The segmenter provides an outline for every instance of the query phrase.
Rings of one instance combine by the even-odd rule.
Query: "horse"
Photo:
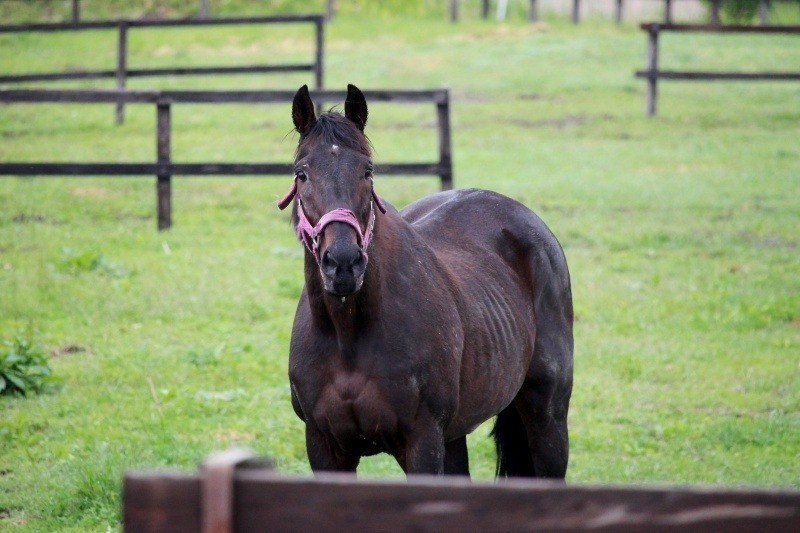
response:
[[[361,457],[382,453],[391,454],[406,474],[470,476],[466,436],[484,422],[496,416],[492,433],[497,453],[496,476],[565,478],[568,460],[568,413],[573,371],[573,312],[569,270],[559,242],[540,218],[521,203],[497,193],[475,189],[440,192],[414,202],[399,212],[376,194],[370,143],[364,133],[369,111],[362,91],[349,84],[343,113],[332,110],[317,117],[307,86],[298,89],[292,103],[293,125],[300,136],[295,156],[293,184],[277,205],[281,210],[293,203],[292,222],[304,249],[305,284],[298,301],[290,342],[289,375],[292,408],[305,424],[306,453],[313,472],[335,471],[355,473]]]

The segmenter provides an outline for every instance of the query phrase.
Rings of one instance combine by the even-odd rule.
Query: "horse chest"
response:
[[[391,404],[385,391],[387,384],[364,373],[340,370],[332,373],[331,378],[323,388],[316,401],[312,412],[313,419],[319,428],[333,435],[341,441],[363,438],[376,442],[384,442],[397,433],[398,423],[398,413],[395,406]]]

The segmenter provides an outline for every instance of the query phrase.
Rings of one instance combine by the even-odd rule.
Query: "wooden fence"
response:
[[[640,26],[648,35],[647,66],[646,70],[636,71],[635,77],[647,79],[646,104],[646,116],[655,116],[657,111],[658,79],[701,81],[795,81],[800,80],[800,72],[731,72],[659,70],[659,36],[661,32],[705,32],[731,34],[736,33],[765,34],[800,34],[800,26],[756,26],[668,24],[648,23]]]
[[[0,25],[0,33],[72,31],[107,29],[116,28],[118,32],[117,47],[117,64],[114,70],[106,70],[33,73],[8,75],[0,75],[0,84],[63,80],[115,78],[117,90],[125,90],[127,78],[184,75],[238,74],[302,72],[313,72],[315,89],[323,88],[324,16],[312,14],[263,17],[208,18],[173,20],[118,20],[74,21],[70,23],[37,23],[10,25]],[[147,68],[128,68],[128,31],[133,28],[165,28],[193,26],[213,26],[255,24],[261,25],[313,23],[315,30],[315,51],[313,61],[299,64],[270,64],[206,67]],[[117,124],[124,121],[124,103],[118,103],[116,109]]]
[[[339,474],[320,475],[316,478],[286,477],[274,473],[268,460],[253,459],[246,452],[232,451],[212,455],[197,473],[159,472],[128,472],[123,481],[123,531],[140,533],[181,532],[224,533],[228,532],[337,531],[582,531],[661,532],[665,531],[706,533],[713,531],[762,533],[800,531],[800,492],[792,490],[772,490],[569,486],[555,481],[504,481],[492,484],[457,478],[412,477],[408,482],[357,481],[354,476]]]
[[[725,0],[710,0],[709,19],[709,24],[720,24],[720,7]],[[673,6],[677,0],[649,0],[651,1],[663,3],[664,15],[664,23],[673,23]],[[539,20],[539,12],[540,0],[528,0],[528,21],[535,22]],[[761,25],[766,25],[771,0],[759,0],[758,13]],[[622,23],[624,16],[624,7],[628,0],[614,0],[614,18],[617,23]],[[571,0],[571,11],[570,16],[573,23],[578,24],[581,19],[581,0]],[[459,17],[459,0],[450,0],[450,20],[456,22]],[[491,4],[490,0],[481,0],[481,18],[488,18]]]
[[[709,19],[709,24],[718,26],[721,22],[720,13],[720,9],[725,0],[710,0]],[[664,3],[664,18],[663,20],[665,24],[671,24],[674,22],[673,13],[673,7],[678,0],[650,0]],[[758,14],[761,25],[767,25],[768,21],[768,16],[771,0],[758,0]],[[624,0],[615,0],[615,21],[620,24],[623,18],[624,4]]]
[[[86,104],[150,104],[156,107],[156,161],[152,163],[0,162],[0,176],[76,176],[99,175],[119,176],[156,175],[158,230],[171,228],[171,179],[173,175],[244,175],[257,176],[270,175],[291,176],[292,165],[288,163],[175,163],[171,156],[171,106],[177,104],[196,103],[211,104],[239,103],[244,104],[291,103],[295,91],[136,91],[90,90],[0,90],[0,103],[11,104],[67,103]],[[437,90],[393,90],[363,91],[369,102],[434,103],[436,108],[438,132],[439,160],[434,162],[386,163],[376,165],[376,172],[385,175],[439,175],[442,191],[453,187],[450,126],[449,92],[445,89]],[[312,98],[319,104],[323,102],[344,101],[347,92],[318,90],[311,92]]]
[[[81,18],[81,7],[80,5],[82,0],[70,0],[71,6],[71,17],[73,22],[78,22]],[[210,13],[209,0],[198,0],[198,15],[201,17],[208,17]],[[334,0],[326,0],[327,10],[327,17],[329,21],[334,7]],[[25,0],[17,0],[20,1],[27,1]]]

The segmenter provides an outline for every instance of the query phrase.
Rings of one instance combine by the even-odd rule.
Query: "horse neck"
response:
[[[380,318],[386,280],[395,272],[397,254],[392,243],[396,238],[398,224],[408,224],[395,212],[389,211],[385,214],[378,213],[372,240],[367,252],[369,257],[364,280],[361,289],[355,294],[342,298],[328,294],[324,290],[318,265],[313,255],[307,249],[305,253],[305,280],[312,316],[317,327],[336,336],[341,351],[346,352],[371,324]]]

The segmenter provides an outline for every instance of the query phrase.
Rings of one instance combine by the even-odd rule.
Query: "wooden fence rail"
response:
[[[126,532],[148,533],[169,532],[197,532],[312,531],[317,532],[340,531],[593,531],[706,533],[713,531],[762,533],[800,531],[800,492],[792,490],[771,490],[570,486],[552,481],[505,481],[492,484],[457,478],[412,477],[408,482],[358,481],[354,476],[339,474],[320,475],[316,478],[286,477],[273,472],[270,461],[253,459],[246,452],[233,451],[212,455],[197,473],[157,472],[128,472],[123,481],[123,527]]]
[[[124,91],[102,90],[0,90],[0,103],[13,104],[64,103],[87,104],[150,104],[156,106],[156,161],[152,163],[131,163],[25,162],[0,162],[0,176],[82,176],[95,175],[118,176],[153,175],[157,177],[157,198],[158,230],[171,228],[171,177],[177,175],[208,176],[212,175],[289,176],[293,166],[288,163],[175,163],[171,156],[171,106],[177,104],[255,104],[292,102],[295,91]],[[386,175],[439,175],[442,190],[452,189],[453,182],[450,125],[449,93],[446,89],[436,90],[393,90],[363,91],[369,102],[435,103],[438,129],[438,161],[377,164],[376,172]],[[319,105],[323,102],[343,101],[346,97],[346,91],[311,90],[312,97]]]
[[[64,72],[48,72],[0,75],[0,84],[63,80],[115,78],[117,90],[125,90],[127,78],[138,77],[263,73],[268,74],[292,72],[312,72],[314,77],[313,85],[317,90],[323,87],[324,64],[324,16],[316,14],[257,17],[204,18],[172,20],[114,20],[74,21],[70,23],[37,23],[10,25],[0,25],[0,33],[81,31],[86,30],[117,29],[117,64],[114,70],[84,70]],[[133,28],[166,28],[200,26],[298,24],[313,24],[315,33],[315,49],[313,61],[307,63],[196,67],[154,68],[128,68],[128,33]],[[116,105],[116,118],[118,125],[124,121],[124,102]]]
[[[75,24],[81,20],[81,4],[82,0],[70,0],[71,8],[71,19]],[[198,13],[200,17],[207,17],[209,13],[208,0],[199,0]],[[26,2],[37,1],[35,0],[10,0],[8,1]],[[51,1],[49,0],[38,0],[39,2],[44,3]],[[1,2],[6,0],[0,0]]]
[[[767,34],[789,34],[800,35],[800,26],[779,25],[775,26],[706,25],[646,23],[641,25],[641,29],[648,33],[647,65],[646,70],[635,71],[635,77],[647,79],[646,104],[646,116],[655,116],[657,111],[658,79],[698,81],[795,81],[800,80],[800,72],[726,72],[704,71],[685,71],[663,70],[659,69],[659,36],[661,32],[701,32],[731,34],[736,33]]]
[[[709,24],[720,24],[720,8],[725,0],[710,0],[709,19]],[[673,23],[673,7],[677,0],[652,0],[650,1],[664,3],[664,23]],[[772,0],[758,0],[758,12],[761,25],[767,25],[769,7]],[[535,22],[539,20],[539,7],[541,2],[537,0],[528,0],[528,21]],[[571,7],[570,18],[575,25],[581,21],[581,0],[571,0]],[[621,23],[624,17],[624,6],[629,0],[614,0],[614,18],[617,23]],[[451,21],[456,22],[459,17],[459,0],[450,0],[449,12]],[[491,0],[481,0],[481,17],[485,19],[489,16]]]
[[[725,0],[710,0],[709,19],[709,24],[717,25],[721,24],[720,9]],[[673,12],[673,7],[678,0],[650,0],[663,3],[664,15],[663,23],[668,24],[674,23]],[[768,16],[771,0],[758,0],[758,12],[760,24],[767,25],[768,21]],[[626,0],[615,0],[615,19],[617,23],[621,23],[623,18],[624,4]]]

